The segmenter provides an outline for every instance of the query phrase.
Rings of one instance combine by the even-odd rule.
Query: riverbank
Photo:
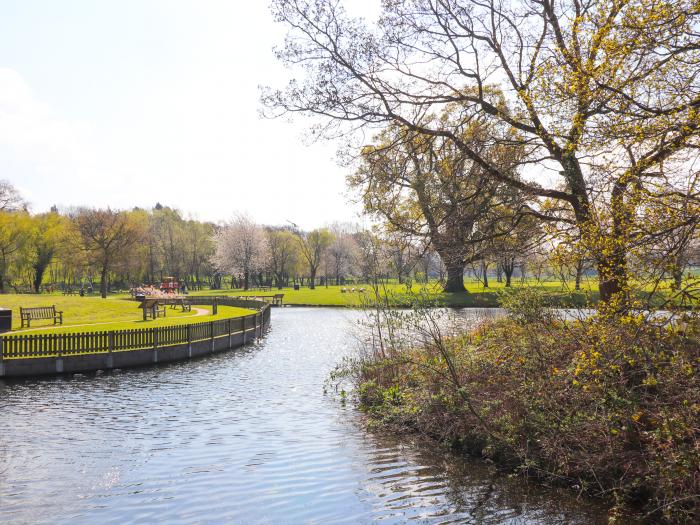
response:
[[[532,476],[604,499],[610,506],[610,518],[622,523],[630,513],[643,515],[657,522],[690,523],[700,515],[700,434],[697,424],[700,414],[700,327],[696,319],[681,331],[658,328],[635,316],[607,320],[594,318],[565,322],[532,310],[523,315],[483,323],[476,329],[451,335],[432,320],[430,313],[411,314],[408,326],[393,314],[383,322],[384,344],[369,348],[364,357],[345,365],[337,374],[353,378],[360,407],[369,416],[370,425],[402,435],[416,432],[497,463],[508,471]],[[400,332],[412,330],[410,340],[401,339]],[[419,329],[417,314],[423,324]]]

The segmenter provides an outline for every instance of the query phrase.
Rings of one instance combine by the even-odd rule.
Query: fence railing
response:
[[[239,300],[223,297],[192,297],[190,303],[200,305],[213,305],[233,306],[259,310],[258,312],[239,317],[171,326],[135,329],[87,332],[79,333],[19,334],[0,337],[0,359],[15,359],[39,357],[57,357],[129,351],[174,346],[227,336],[256,329],[256,335],[268,323],[270,316],[270,305],[261,301]]]

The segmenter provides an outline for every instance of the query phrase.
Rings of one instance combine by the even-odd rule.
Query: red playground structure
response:
[[[177,280],[173,277],[164,277],[162,283],[161,281],[160,289],[162,292],[170,294],[177,294],[179,290],[179,284]]]

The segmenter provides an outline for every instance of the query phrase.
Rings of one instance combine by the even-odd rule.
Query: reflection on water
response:
[[[358,523],[385,522],[508,524],[604,523],[601,509],[566,492],[537,488],[521,479],[509,480],[478,461],[457,457],[431,446],[368,433],[357,423],[355,410],[323,394],[324,379],[341,357],[355,351],[350,325],[361,316],[358,312],[333,309],[275,309],[272,329],[259,344],[194,361],[86,377],[0,383],[0,523],[214,523]]]

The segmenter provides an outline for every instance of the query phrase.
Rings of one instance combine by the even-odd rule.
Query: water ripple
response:
[[[0,523],[222,523],[426,523],[533,524],[605,522],[600,508],[560,491],[537,488],[519,480],[504,479],[479,462],[457,457],[423,444],[406,442],[362,431],[353,409],[323,395],[323,382],[336,362],[355,350],[351,328],[361,314],[341,309],[275,309],[272,330],[260,341],[245,348],[189,362],[96,375],[0,383]]]

